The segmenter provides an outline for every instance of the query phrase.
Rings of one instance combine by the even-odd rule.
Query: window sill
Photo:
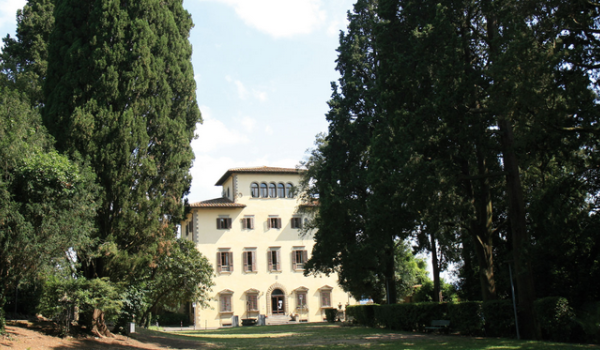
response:
[[[253,271],[244,271],[244,274],[256,274],[259,272],[255,270]]]
[[[218,273],[218,274],[223,275],[229,275],[233,272],[229,271],[221,271],[219,272]]]
[[[219,313],[222,315],[231,314],[233,314],[233,311],[220,311]]]

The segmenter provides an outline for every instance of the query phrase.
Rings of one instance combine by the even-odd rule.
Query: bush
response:
[[[354,317],[355,321],[356,322],[361,325],[372,327],[376,324],[375,315],[375,309],[380,306],[377,304],[369,304],[367,305],[358,305],[348,306],[347,309],[348,315]]]
[[[329,309],[325,309],[325,312],[326,320],[331,323],[335,322],[337,315],[337,309],[333,308],[327,308]]]
[[[0,307],[0,335],[4,334],[5,332],[5,326],[6,324],[5,319],[5,315],[4,311],[2,307]]]
[[[485,326],[485,332],[486,336],[499,337],[515,337],[516,335],[514,312],[512,300],[497,300],[491,301],[483,302],[482,307]]]
[[[600,302],[594,302],[592,303],[588,303],[581,306],[575,311],[576,316],[575,319],[576,327],[573,328],[572,336],[572,340],[576,342],[594,343],[596,344],[600,343]]]
[[[575,325],[574,321],[575,315],[566,298],[560,297],[547,297],[545,298],[539,299],[534,302],[534,310],[541,328],[543,339],[564,342],[569,341],[571,338],[572,331]]]
[[[153,317],[153,322],[158,321],[161,326],[178,326],[182,325],[186,327],[189,326],[189,315],[181,313],[165,312],[164,314],[158,315],[154,319]]]
[[[453,330],[458,331],[463,335],[475,335],[479,336],[484,334],[484,321],[482,309],[482,302],[474,301],[470,302],[464,302],[448,304],[448,313],[450,317],[451,324],[450,325]]]

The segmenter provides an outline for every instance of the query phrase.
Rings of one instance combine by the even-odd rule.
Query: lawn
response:
[[[600,347],[593,345],[588,345],[525,341],[519,341],[514,339],[494,338],[476,338],[453,335],[446,336],[435,334],[427,334],[400,332],[356,326],[343,326],[336,324],[308,324],[260,327],[245,327],[200,331],[179,332],[167,335],[170,338],[197,340],[201,348],[252,349],[278,349],[292,347],[296,349],[396,349],[425,350],[442,349],[454,350],[497,349],[527,349],[536,350],[549,349],[553,350],[582,349],[600,349]]]

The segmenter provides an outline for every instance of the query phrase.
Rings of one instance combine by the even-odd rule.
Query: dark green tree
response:
[[[97,187],[93,173],[89,167],[73,162],[63,155],[58,154],[52,147],[52,140],[41,123],[41,118],[37,110],[33,109],[26,95],[4,87],[0,87],[0,307],[4,306],[5,296],[16,289],[22,282],[35,280],[39,273],[50,267],[62,264],[67,268],[75,263],[69,250],[76,250],[88,245],[94,230],[93,220],[97,206]]]
[[[46,76],[47,64],[47,46],[50,34],[54,26],[54,0],[28,0],[24,8],[17,11],[17,20],[16,39],[8,35],[3,39],[4,45],[0,58],[2,62],[1,72],[12,82],[14,89],[26,93],[33,106],[43,106],[43,94],[42,90],[43,82]]]
[[[109,277],[114,281],[134,281],[137,275],[145,273],[146,267],[156,263],[174,237],[176,223],[183,213],[182,199],[189,189],[191,178],[189,172],[193,158],[190,142],[193,138],[196,124],[201,121],[195,95],[195,85],[191,63],[191,46],[187,38],[193,25],[189,13],[183,9],[181,1],[173,0],[168,1],[148,0],[135,2],[108,0],[85,2],[70,0],[58,0],[55,9],[55,24],[48,47],[48,67],[44,87],[43,121],[57,141],[57,149],[71,156],[79,155],[90,162],[100,185],[100,205],[96,217],[98,245],[77,253],[86,279]]]

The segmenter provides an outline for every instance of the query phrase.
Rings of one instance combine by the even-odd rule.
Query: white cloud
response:
[[[325,20],[326,16],[325,11],[321,9],[322,0],[204,0],[223,3],[234,8],[239,17],[249,26],[276,38],[289,37],[300,34],[307,34],[311,32],[321,25]]]
[[[239,123],[245,127],[247,132],[252,132],[257,122],[256,120],[250,117],[246,116],[244,116]]]
[[[260,90],[253,89],[253,96],[257,99],[262,102],[265,102],[267,99],[267,93],[263,91],[258,91]]]
[[[198,137],[198,139],[192,141],[192,147],[196,156],[213,151],[222,146],[227,146],[245,144],[249,142],[249,140],[243,133],[228,127],[220,121],[213,118],[209,107],[205,106],[200,106],[200,110],[202,111],[203,124],[197,124],[195,133]]]
[[[16,14],[17,10],[23,8],[26,3],[26,0],[0,0],[0,27],[6,26],[10,26],[14,28],[16,24]]]
[[[271,126],[267,125],[265,128],[265,133],[268,135],[273,135],[273,130]]]

